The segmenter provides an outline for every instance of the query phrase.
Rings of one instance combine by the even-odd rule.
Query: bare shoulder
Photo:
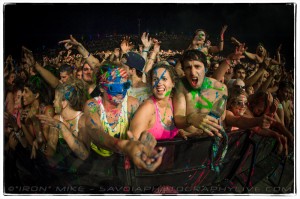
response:
[[[91,99],[90,99],[87,101],[86,102],[84,106],[84,112],[86,113],[87,110],[92,110],[97,109],[98,105],[97,101],[93,98]]]
[[[141,109],[154,110],[155,109],[153,101],[150,97],[149,99],[145,100],[140,106],[139,109]]]
[[[85,122],[86,118],[85,114],[82,114],[79,120],[79,126],[80,128],[85,127],[85,124],[86,120]]]
[[[212,84],[215,89],[219,89],[227,92],[227,86],[221,82],[213,78],[207,77],[208,80],[212,82]]]
[[[186,89],[184,85],[184,83],[183,78],[182,78],[178,80],[175,85],[175,93],[178,94],[185,94],[187,90]]]
[[[128,95],[128,100],[127,104],[131,106],[135,106],[139,104],[139,102],[135,97],[129,96]]]

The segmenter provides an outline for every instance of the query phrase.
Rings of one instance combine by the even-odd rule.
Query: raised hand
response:
[[[80,43],[71,35],[70,34],[70,39],[64,40],[57,42],[60,44],[64,44],[65,48],[68,50],[72,48],[72,47],[76,47],[80,45]]]
[[[245,44],[242,44],[240,45],[235,48],[235,52],[230,54],[227,58],[236,62],[243,58],[244,58],[246,57],[242,54],[246,51],[247,48],[245,48]]]
[[[282,45],[283,44],[280,44],[276,51],[277,53],[281,53],[280,52]]]
[[[235,37],[231,37],[231,40],[232,44],[239,46],[243,44],[239,42]]]
[[[115,48],[113,54],[114,52],[115,57],[119,57],[120,55],[120,48]]]
[[[27,48],[23,46],[22,45],[22,49],[24,53],[24,61],[30,66],[34,66],[35,64],[36,63],[32,53],[32,51]]]
[[[157,41],[159,40],[153,39],[154,42],[155,40],[154,45],[153,52],[158,53],[160,52],[160,46],[161,42]]]
[[[220,35],[221,40],[224,40],[224,34],[227,29],[228,26],[226,25],[224,25],[221,30]]]
[[[126,36],[125,36],[122,41],[120,46],[123,53],[126,53],[131,50],[134,46],[132,43],[131,41],[130,43],[130,37]]]
[[[141,40],[144,46],[145,51],[146,50],[149,50],[152,46],[153,45],[153,41],[151,37],[149,39],[149,33],[144,32],[141,37]]]

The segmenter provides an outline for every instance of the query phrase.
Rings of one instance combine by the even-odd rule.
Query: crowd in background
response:
[[[101,158],[108,157],[114,152],[124,153],[139,167],[152,171],[158,167],[164,152],[163,148],[155,148],[156,140],[165,139],[213,136],[224,138],[223,129],[228,132],[238,129],[252,129],[253,133],[274,138],[278,144],[278,153],[288,156],[293,150],[294,120],[294,73],[287,69],[285,57],[280,53],[285,44],[278,44],[278,49],[266,49],[263,43],[258,44],[255,52],[248,52],[247,45],[248,41],[238,41],[238,39],[225,34],[228,26],[223,26],[218,41],[210,41],[204,37],[208,34],[202,29],[196,30],[192,38],[181,35],[158,34],[153,36],[148,34],[124,36],[116,35],[79,42],[80,38],[72,37],[61,41],[59,49],[46,49],[42,52],[31,52],[30,46],[22,47],[22,60],[16,60],[10,55],[6,57],[4,65],[5,132],[5,174],[9,183],[32,183],[37,181],[25,177],[29,173],[41,182],[43,178],[50,179],[53,172],[47,173],[45,168],[55,169],[56,173],[55,177],[59,178],[61,184],[67,184],[59,177],[63,173],[70,173],[70,177],[65,177],[65,181],[72,182],[74,173],[79,174],[84,161],[90,161],[96,165],[101,164]],[[227,106],[220,119],[212,117],[209,113],[213,106],[225,94]],[[188,43],[184,49],[175,48],[178,40]],[[99,177],[100,168],[89,168],[91,174]],[[235,51],[226,54],[222,53],[228,46]],[[232,43],[224,45],[224,37]],[[33,171],[34,165],[39,165],[38,170]],[[61,51],[61,45],[66,48]],[[144,150],[144,146],[150,152]],[[95,184],[101,180],[97,179]],[[140,155],[137,159],[136,154]]]

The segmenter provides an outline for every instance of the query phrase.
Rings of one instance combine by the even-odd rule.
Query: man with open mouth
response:
[[[227,96],[227,86],[214,79],[206,77],[205,76],[207,69],[206,55],[199,50],[187,50],[183,55],[181,59],[181,63],[185,76],[177,83],[173,100],[174,106],[174,115],[175,123],[178,128],[184,129],[185,136],[203,135],[216,136],[222,137],[220,131],[222,128],[218,119],[212,117],[208,114],[212,108],[213,104],[225,95]],[[224,120],[226,114],[222,114],[221,120]]]

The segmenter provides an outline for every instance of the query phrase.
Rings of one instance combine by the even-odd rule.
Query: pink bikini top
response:
[[[161,115],[160,116],[159,110],[157,106],[156,100],[152,95],[151,98],[155,106],[156,116],[156,118],[154,126],[147,131],[151,133],[157,140],[167,139],[171,139],[175,137],[177,135],[178,131],[178,130],[175,125],[174,119],[172,116],[172,124],[169,126],[168,126],[162,122]],[[169,100],[171,107],[173,113],[173,108],[171,100]]]

